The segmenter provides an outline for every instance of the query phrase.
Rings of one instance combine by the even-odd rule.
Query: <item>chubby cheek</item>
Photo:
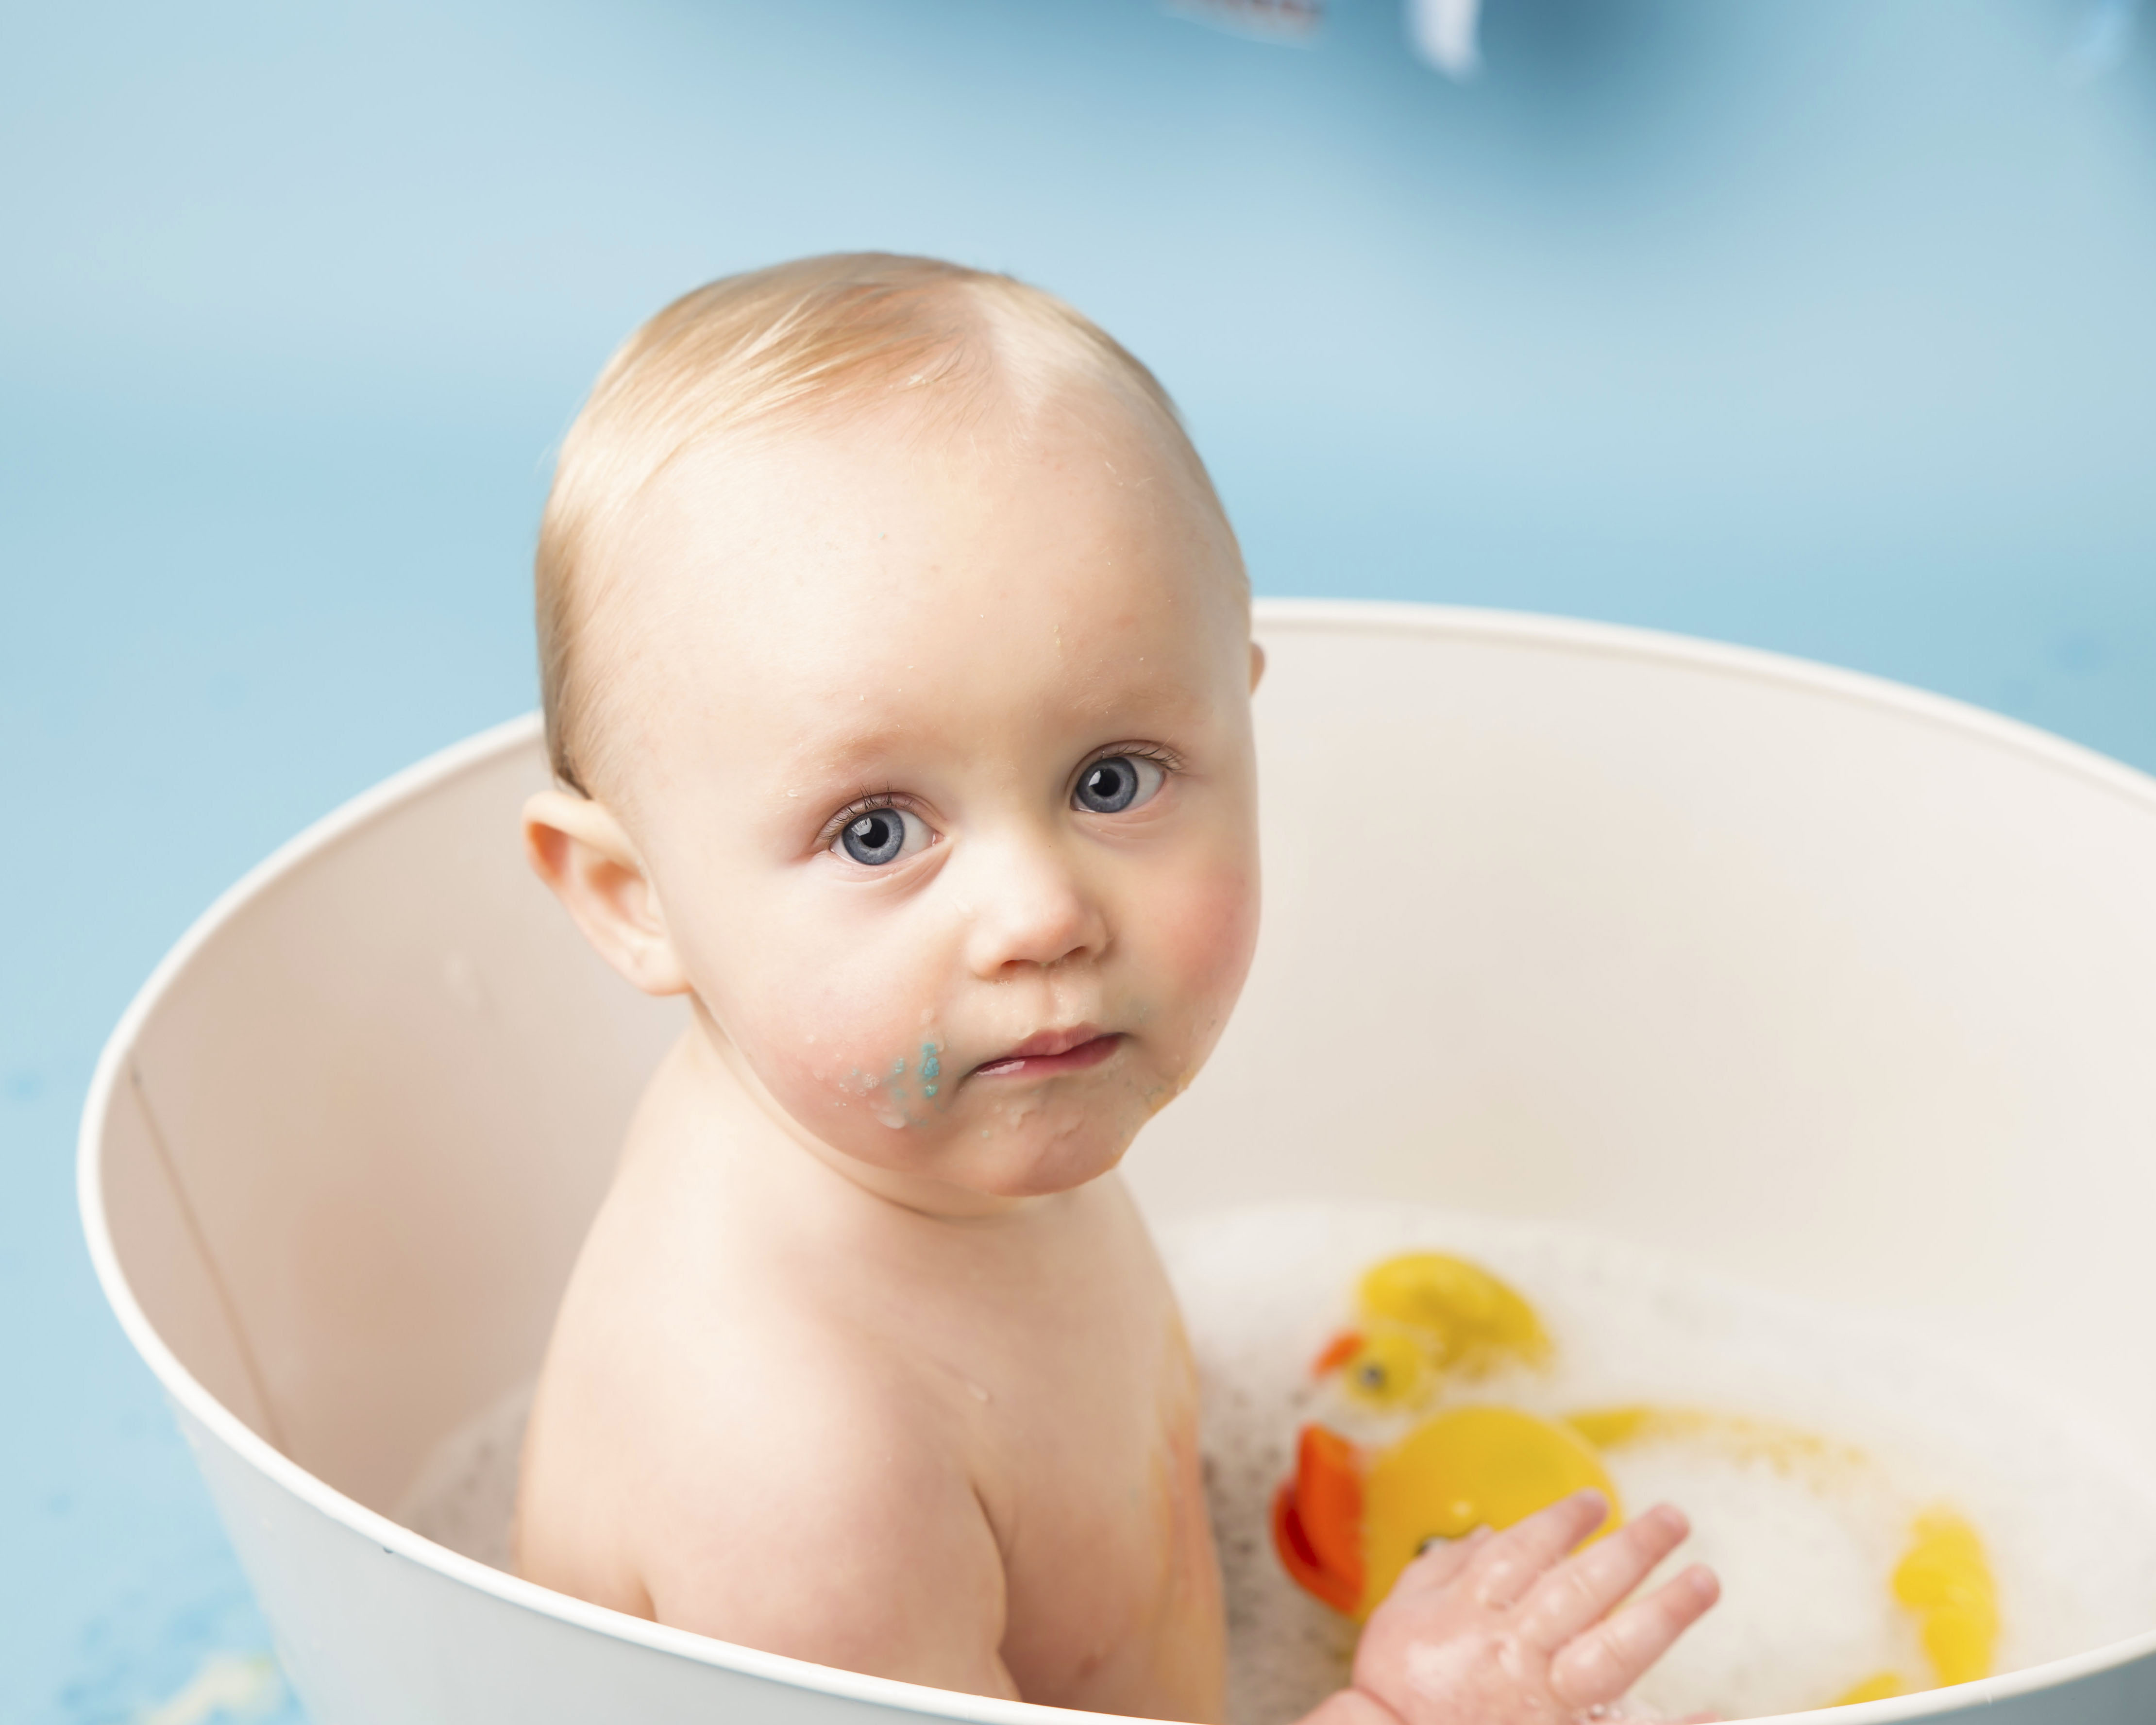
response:
[[[783,940],[773,950],[737,949],[711,966],[714,986],[699,990],[740,1052],[777,1101],[797,1122],[835,1147],[878,1163],[897,1165],[912,1159],[901,1142],[937,1118],[952,1076],[943,1070],[937,963],[929,956],[911,952],[863,951],[860,947],[814,952]]]
[[[1138,985],[1146,998],[1151,1029],[1159,1042],[1163,1064],[1173,1065],[1176,1089],[1188,1083],[1214,1048],[1240,993],[1254,952],[1259,926],[1259,879],[1255,860],[1245,854],[1193,869],[1147,896],[1142,936],[1132,929],[1129,941],[1147,978]]]
[[[933,994],[926,989],[914,998],[886,983],[869,999],[839,982],[770,1003],[748,1035],[737,1039],[767,1087],[795,1119],[831,1144],[880,1162],[890,1158],[877,1147],[896,1131],[922,1126],[935,1117],[937,1101],[946,1085]]]

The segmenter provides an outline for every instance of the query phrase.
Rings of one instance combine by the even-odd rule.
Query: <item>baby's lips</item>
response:
[[[1064,1054],[1109,1034],[1092,1023],[1083,1023],[1071,1027],[1040,1030],[985,1065],[998,1065],[1025,1059],[1052,1057]]]
[[[1048,1070],[1060,1070],[1047,1064],[1059,1061],[1073,1067],[1095,1065],[1095,1059],[1085,1057],[1089,1053],[1106,1059],[1123,1034],[1089,1023],[1063,1029],[1040,1031],[973,1068],[973,1076],[991,1075],[1023,1068],[1037,1061]]]

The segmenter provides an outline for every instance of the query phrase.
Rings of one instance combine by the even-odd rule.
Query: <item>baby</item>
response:
[[[611,362],[564,445],[538,549],[538,614],[549,742],[558,783],[526,809],[530,857],[599,953],[641,990],[687,997],[689,1026],[651,1081],[557,1316],[523,1455],[516,1549],[523,1575],[597,1604],[771,1652],[949,1690],[1176,1721],[1221,1717],[1225,1631],[1200,1475],[1194,1367],[1162,1266],[1116,1169],[1138,1130],[1191,1082],[1220,1034],[1250,963],[1260,901],[1250,697],[1262,670],[1238,547],[1201,463],[1152,375],[1067,305],[1016,282],[921,259],[817,258],[712,283],[660,313]],[[1327,1725],[1563,1721],[1620,1696],[1715,1596],[1704,1569],[1622,1603],[1686,1532],[1664,1508],[1568,1557],[1604,1514],[1591,1494],[1419,1559],[1364,1632],[1352,1684],[1319,1708]]]

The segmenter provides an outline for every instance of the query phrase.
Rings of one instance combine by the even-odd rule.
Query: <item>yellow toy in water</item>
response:
[[[1358,1401],[1377,1409],[1413,1409],[1427,1401],[1442,1377],[1472,1382],[1510,1362],[1540,1366],[1549,1358],[1550,1342],[1532,1307],[1510,1286],[1476,1265],[1450,1255],[1419,1250],[1389,1258],[1366,1272],[1357,1288],[1358,1327],[1337,1337],[1317,1362],[1320,1371],[1340,1368],[1348,1393]]]
[[[1933,1507],[1917,1517],[1910,1547],[1893,1573],[1892,1584],[1895,1598],[1917,1618],[1921,1642],[1940,1686],[1970,1681],[1991,1674],[1999,1627],[1995,1583],[1980,1536],[1972,1524],[1950,1508]],[[1905,1694],[1907,1687],[1898,1672],[1883,1672],[1858,1685],[1840,1697],[1841,1705]]]
[[[1501,1529],[1580,1489],[1594,1488],[1608,1499],[1611,1514],[1594,1538],[1618,1525],[1618,1495],[1594,1450],[1570,1427],[1510,1408],[1471,1405],[1448,1410],[1423,1422],[1396,1444],[1367,1450],[1320,1425],[1306,1425],[1300,1435],[1296,1476],[1281,1487],[1274,1504],[1275,1545],[1290,1574],[1303,1589],[1359,1622],[1368,1617],[1425,1543],[1461,1538],[1480,1525]]]
[[[1681,1407],[1637,1403],[1583,1410],[1555,1421],[1502,1405],[1455,1405],[1423,1420],[1393,1444],[1363,1446],[1318,1424],[1301,1429],[1295,1476],[1281,1487],[1273,1503],[1273,1543],[1296,1584],[1358,1622],[1366,1620],[1428,1541],[1460,1538],[1481,1525],[1502,1529],[1580,1488],[1601,1491],[1612,1511],[1596,1538],[1620,1524],[1619,1499],[1600,1455],[1652,1443],[1701,1449],[1823,1481],[1869,1465],[1860,1450],[1779,1421]],[[1362,1276],[1356,1291],[1357,1327],[1336,1337],[1313,1365],[1321,1378],[1337,1373],[1348,1399],[1374,1414],[1414,1414],[1448,1388],[1479,1380],[1508,1364],[1543,1367],[1553,1348],[1534,1308],[1514,1289],[1477,1265],[1444,1253],[1411,1252],[1384,1260]],[[1917,1517],[1909,1546],[1891,1577],[1892,1598],[1912,1616],[1936,1685],[1959,1684],[1991,1674],[1999,1630],[1996,1584],[1978,1530],[1951,1508],[1934,1507]],[[1899,1671],[1885,1671],[1843,1692],[1840,1705],[1904,1694],[1912,1687]]]
[[[1912,1545],[1894,1573],[1892,1584],[1897,1599],[1920,1617],[1920,1638],[1942,1686],[1969,1681],[1990,1674],[1999,1627],[1995,1586],[1980,1538],[1969,1521],[1950,1510],[1935,1508],[1917,1517]]]
[[[1996,1584],[1981,1537],[1969,1520],[1948,1507],[1933,1505],[1916,1517],[1907,1550],[1890,1577],[1892,1598],[1912,1615],[1933,1675],[1932,1687],[1972,1681],[1993,1673],[1999,1628]],[[1781,1422],[1681,1408],[1635,1404],[1573,1413],[1566,1421],[1603,1453],[1648,1442],[1692,1444],[1789,1471],[1851,1469],[1866,1465],[1861,1451]],[[1886,1670],[1845,1690],[1835,1704],[1847,1705],[1909,1693],[1912,1686],[1899,1671]]]
[[[1599,1489],[1612,1505],[1606,1530],[1617,1524],[1617,1493],[1592,1448],[1568,1427],[1508,1407],[1456,1407],[1422,1422],[1394,1444],[1366,1449],[1318,1425],[1302,1430],[1296,1476],[1277,1494],[1273,1520],[1276,1547],[1292,1577],[1309,1592],[1360,1621],[1386,1596],[1401,1572],[1428,1541],[1460,1538],[1481,1524],[1502,1529],[1579,1488]],[[1337,1371],[1350,1399],[1375,1411],[1410,1411],[1429,1402],[1442,1382],[1476,1382],[1507,1363],[1545,1364],[1552,1346],[1535,1310],[1517,1291],[1484,1268],[1452,1255],[1418,1250],[1385,1259],[1363,1275],[1356,1291],[1358,1327],[1337,1337],[1314,1364],[1320,1376]]]

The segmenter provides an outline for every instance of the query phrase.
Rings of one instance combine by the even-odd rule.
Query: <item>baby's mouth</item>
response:
[[[1082,1070],[1110,1059],[1124,1040],[1123,1033],[1105,1032],[1092,1024],[1081,1024],[1065,1029],[1039,1032],[1003,1054],[976,1067],[969,1076],[1003,1078],[1046,1076]]]

